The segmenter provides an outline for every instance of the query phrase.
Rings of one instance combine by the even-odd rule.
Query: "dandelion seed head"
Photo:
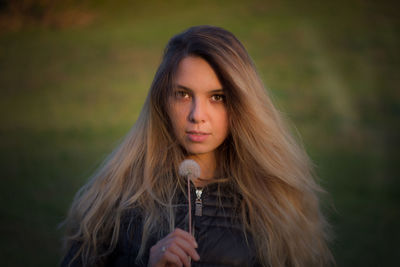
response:
[[[195,161],[191,159],[186,159],[180,164],[179,169],[179,174],[190,179],[194,179],[200,177],[200,174],[201,172],[199,164]]]

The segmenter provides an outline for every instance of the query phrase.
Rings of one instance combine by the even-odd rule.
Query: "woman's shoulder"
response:
[[[134,208],[129,208],[125,210],[121,213],[121,226],[128,226],[131,224],[139,224],[142,222],[143,218],[143,209],[138,207],[132,207]]]
[[[123,212],[121,216],[121,220],[119,234],[118,242],[116,247],[114,251],[110,256],[108,261],[107,266],[147,266],[147,256],[142,257],[141,259],[137,259],[141,245],[142,241],[143,227],[143,213],[142,209],[138,208],[131,208]]]
[[[242,198],[242,196],[240,192],[233,183],[229,181],[225,181],[219,182],[218,181],[209,184],[202,188],[204,195],[207,199],[212,199],[216,201],[221,202],[230,203],[235,202],[234,203],[238,204]]]
[[[136,258],[140,249],[143,229],[142,222],[142,218],[143,218],[141,209],[137,208],[130,208],[123,212],[121,216],[120,226],[117,244],[115,248],[110,254],[106,255],[97,261],[92,265],[97,266],[146,266],[147,263],[140,264],[141,261],[136,261]],[[83,263],[81,259],[80,249],[83,243],[78,241],[73,241],[61,263],[62,267],[70,266],[75,267],[83,266]]]

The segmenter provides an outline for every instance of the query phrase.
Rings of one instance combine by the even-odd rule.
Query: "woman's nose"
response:
[[[207,106],[206,108],[206,103],[202,103],[205,102],[194,98],[192,103],[189,115],[189,121],[194,123],[198,123],[206,121],[205,120]]]

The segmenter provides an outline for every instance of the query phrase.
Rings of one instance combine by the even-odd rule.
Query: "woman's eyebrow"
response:
[[[194,91],[189,88],[179,84],[177,84],[176,87],[182,89],[192,92]]]
[[[178,84],[177,83],[176,87],[190,92],[193,92],[193,90],[185,86]],[[218,89],[216,89],[208,91],[210,93],[224,93],[224,89],[222,88]]]
[[[224,93],[224,89],[214,89],[216,90],[211,90],[210,93]]]

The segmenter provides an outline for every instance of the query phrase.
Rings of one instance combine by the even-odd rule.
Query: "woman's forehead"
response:
[[[200,57],[188,56],[181,60],[178,66],[176,74],[174,78],[174,87],[180,86],[182,88],[186,88],[191,90],[204,89],[208,91],[211,90],[222,90],[223,87],[215,71],[207,61]]]

